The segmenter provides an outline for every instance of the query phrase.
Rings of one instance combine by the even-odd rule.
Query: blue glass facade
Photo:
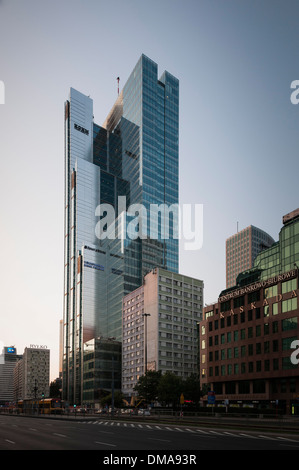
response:
[[[101,126],[93,122],[93,105],[91,99],[72,89],[65,107],[66,124],[65,129],[65,281],[63,394],[71,402],[81,403],[84,398],[84,390],[88,390],[89,400],[93,390],[92,377],[99,376],[98,371],[84,370],[85,345],[99,344],[92,339],[112,337],[121,342],[122,330],[122,297],[142,284],[144,275],[156,267],[162,267],[175,272],[179,270],[178,239],[173,239],[173,227],[170,226],[169,239],[164,240],[162,215],[157,226],[157,238],[151,235],[150,205],[155,204],[160,209],[164,206],[178,205],[179,81],[166,71],[158,80],[158,67],[152,60],[142,55],[136,65],[105,121]],[[96,235],[96,227],[99,219],[96,215],[96,208],[101,204],[108,204],[113,207],[117,217],[119,196],[126,196],[126,210],[134,204],[142,205],[146,210],[142,224],[141,237],[120,239],[99,239]],[[135,212],[117,218],[117,229],[119,223],[126,234]]]

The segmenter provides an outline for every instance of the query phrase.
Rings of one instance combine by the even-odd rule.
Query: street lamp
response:
[[[114,350],[112,353],[112,379],[111,396],[111,418],[113,418],[114,414],[114,386],[115,388],[114,379]],[[114,337],[108,337],[107,340],[112,342],[116,340],[116,338]]]
[[[148,393],[147,386],[147,317],[151,315],[152,314],[147,313],[143,313],[142,315],[144,318],[144,342],[145,346],[144,351],[144,362],[145,360],[144,368],[145,372],[146,388],[146,405],[147,403],[147,397]]]

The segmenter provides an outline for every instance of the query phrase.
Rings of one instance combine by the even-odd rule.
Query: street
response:
[[[97,420],[69,420],[0,415],[0,450],[97,450],[119,455],[119,451],[136,451],[140,450],[149,451],[172,451],[178,455],[182,451],[190,451],[199,452],[205,450],[299,450],[299,437],[287,435],[282,433],[268,433],[264,431],[251,431],[229,430],[196,426],[181,425],[170,425],[141,422],[109,421],[102,418]],[[144,452],[144,456],[148,453]]]

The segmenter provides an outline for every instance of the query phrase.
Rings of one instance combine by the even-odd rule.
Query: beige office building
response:
[[[156,268],[145,276],[143,285],[123,298],[123,308],[122,381],[122,391],[128,398],[136,395],[133,389],[139,378],[147,370],[159,370],[163,373],[169,371],[185,379],[192,374],[198,371],[198,323],[202,318],[203,292],[203,281],[159,268]]]
[[[15,400],[35,398],[49,397],[50,369],[50,350],[45,347],[32,347],[28,348],[25,348],[23,357],[17,364],[14,371],[14,390]]]

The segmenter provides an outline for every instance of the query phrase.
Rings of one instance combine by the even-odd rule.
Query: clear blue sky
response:
[[[63,216],[64,102],[71,86],[94,98],[95,122],[102,124],[117,96],[116,77],[120,76],[121,89],[141,54],[145,54],[158,63],[160,74],[166,69],[180,79],[180,203],[204,204],[204,242],[201,251],[187,253],[181,250],[180,272],[205,280],[205,302],[214,302],[225,285],[225,239],[237,231],[253,223],[278,239],[282,215],[299,207],[298,182],[299,105],[295,106],[290,102],[291,82],[299,78],[298,59],[299,33],[298,26],[299,2],[294,0],[139,0],[51,0],[0,0],[0,80],[5,82],[6,104],[0,106],[0,231],[1,253],[0,340],[7,345],[15,345],[20,353],[31,344],[46,344],[51,350],[51,379],[58,374],[59,321],[62,317],[63,293]]]

